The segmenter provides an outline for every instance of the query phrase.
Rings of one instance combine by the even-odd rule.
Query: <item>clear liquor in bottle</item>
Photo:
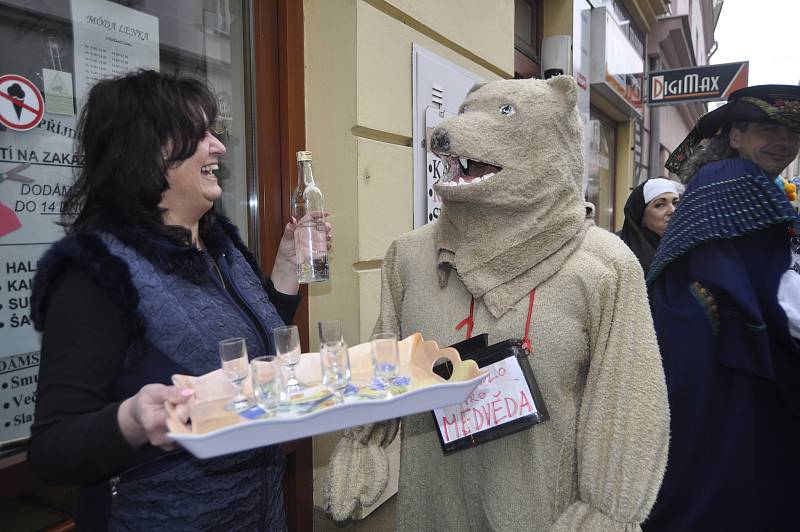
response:
[[[297,277],[299,283],[310,283],[328,281],[330,277],[327,247],[327,234],[325,228],[325,210],[322,192],[316,184],[313,176],[311,151],[298,151],[297,155],[298,173],[298,184],[292,195],[291,207],[293,216],[297,221],[294,239],[297,264]]]

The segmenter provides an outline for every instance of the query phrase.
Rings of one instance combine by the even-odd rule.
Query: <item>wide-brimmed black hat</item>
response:
[[[728,99],[727,103],[702,116],[689,134],[671,154],[665,166],[668,170],[677,173],[697,144],[703,139],[712,137],[736,122],[773,122],[787,127],[800,134],[800,86],[788,85],[759,85],[744,88],[733,92]]]

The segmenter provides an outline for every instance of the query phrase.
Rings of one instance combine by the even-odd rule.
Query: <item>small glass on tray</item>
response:
[[[391,389],[395,379],[398,375],[399,365],[399,353],[397,336],[393,333],[381,332],[373,335],[370,339],[370,348],[372,364],[375,380],[377,385],[383,387],[387,396],[391,396]]]
[[[273,333],[277,355],[282,363],[287,369],[287,375],[285,383],[285,389],[287,393],[291,393],[301,390],[306,387],[306,384],[300,381],[295,374],[295,367],[300,361],[301,350],[298,327],[294,325],[283,326],[273,329]]]
[[[319,321],[320,351],[319,353],[323,384],[333,392],[336,402],[343,402],[343,394],[350,381],[351,371],[348,348],[343,338],[340,320]]]
[[[232,400],[225,405],[226,410],[240,411],[248,408],[248,401],[246,396],[242,392],[242,385],[249,375],[249,364],[246,343],[244,338],[233,338],[225,339],[219,342],[219,351],[222,369],[225,377],[235,389],[236,393]]]
[[[273,415],[277,410],[281,403],[284,392],[284,384],[281,363],[278,357],[271,355],[253,358],[251,364],[251,372],[254,398],[257,405],[268,415]]]

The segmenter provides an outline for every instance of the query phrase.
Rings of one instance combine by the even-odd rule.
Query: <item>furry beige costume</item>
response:
[[[441,124],[433,133],[432,148],[458,166],[450,181],[436,186],[445,206],[440,220],[399,238],[391,246],[383,263],[381,313],[376,329],[397,330],[403,337],[416,331],[445,345],[464,339],[464,330],[455,327],[469,312],[471,298],[475,299],[474,334],[488,332],[491,342],[523,337],[530,290],[536,289],[531,325],[531,364],[552,419],[525,431],[444,457],[429,413],[403,418],[398,513],[398,530],[638,530],[655,500],[666,464],[669,418],[664,377],[649,310],[642,272],[637,259],[616,236],[594,226],[581,196],[582,149],[574,80],[561,76],[548,81],[509,79],[475,87],[467,97],[459,115]],[[342,518],[359,504],[359,498],[385,483],[384,477],[359,474],[355,447],[386,442],[386,430],[370,439],[371,427],[349,430],[334,454],[327,491],[334,517]],[[459,166],[458,156],[471,160]]]

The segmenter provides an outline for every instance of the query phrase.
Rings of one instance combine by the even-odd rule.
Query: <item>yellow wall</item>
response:
[[[390,4],[411,17],[441,34],[445,38],[486,60],[491,64],[508,73],[513,73],[514,9],[514,0],[437,0],[386,0]],[[384,2],[370,1],[376,7]]]
[[[411,151],[412,119],[412,96],[411,45],[417,43],[465,68],[489,79],[513,72],[513,1],[509,0],[489,11],[481,0],[437,2],[457,7],[463,21],[459,32],[456,24],[429,13],[431,28],[422,20],[406,17],[410,24],[396,18],[397,5],[420,11],[425,2],[362,0],[306,0],[306,125],[308,146],[314,155],[315,174],[324,193],[334,229],[334,248],[331,259],[332,282],[310,287],[311,346],[317,343],[315,324],[320,319],[337,317],[345,320],[345,340],[357,343],[367,338],[375,320],[366,327],[361,325],[358,287],[361,274],[368,278],[394,237],[412,228],[413,211]],[[472,34],[467,28],[483,23],[481,48],[462,38],[463,45],[471,44],[471,52],[492,66],[492,71],[463,56],[457,51],[460,34]],[[495,15],[496,27],[485,26],[488,11],[507,13],[504,19]],[[436,30],[433,38],[420,30]],[[485,38],[493,35],[506,35],[502,38]]]
[[[306,126],[307,145],[314,155],[315,176],[325,195],[334,234],[330,282],[309,287],[310,346],[318,345],[316,321],[333,317],[343,320],[345,339],[350,345],[368,340],[377,316],[380,292],[380,263],[392,239],[413,228],[412,109],[412,42],[488,79],[513,76],[513,0],[436,0],[305,0]],[[314,438],[315,504],[321,505],[321,493],[330,453],[339,436],[335,434]],[[396,491],[397,447],[391,449],[392,475],[385,498]]]
[[[615,231],[621,230],[624,219],[624,206],[632,188],[634,164],[633,158],[634,132],[634,122],[631,120],[622,122],[618,122],[616,129],[616,155],[615,174],[616,176],[614,200],[615,210],[614,209]]]
[[[558,35],[573,35],[573,4],[572,0],[543,0],[543,37]]]

